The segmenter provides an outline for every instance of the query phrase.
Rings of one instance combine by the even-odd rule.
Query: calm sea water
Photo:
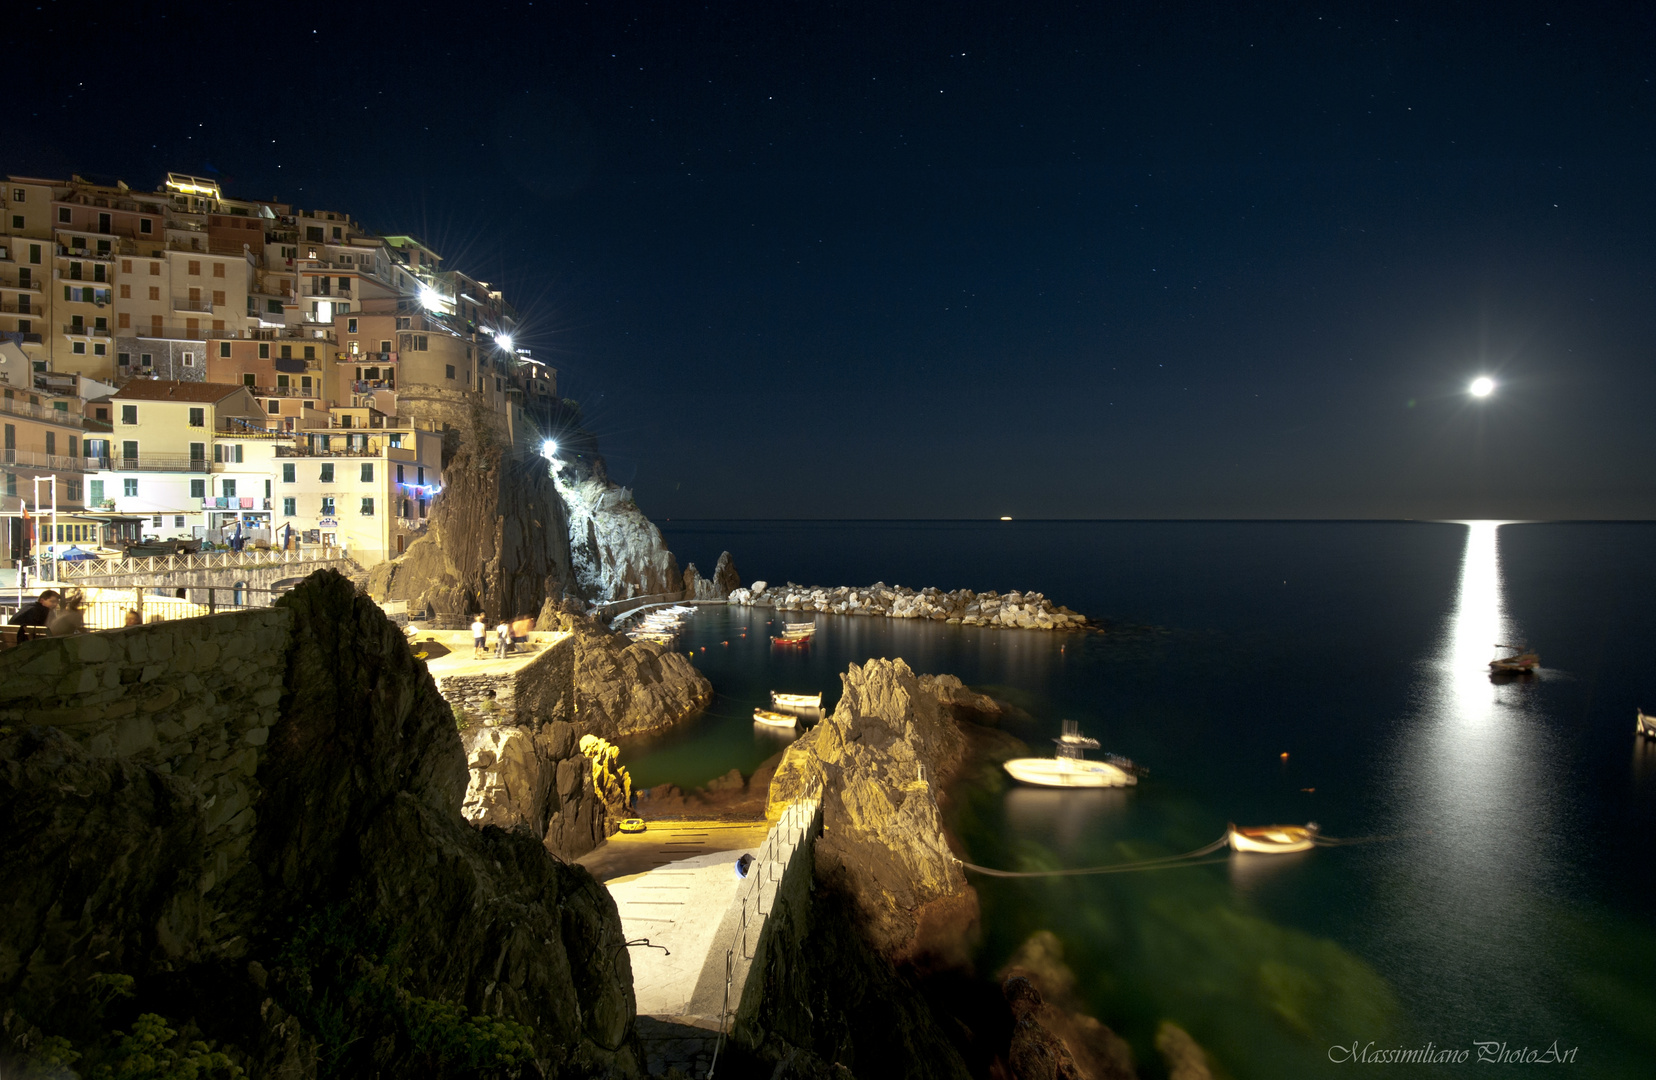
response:
[[[1065,718],[1153,770],[1147,781],[1125,793],[1026,790],[987,773],[957,803],[955,824],[975,863],[1018,869],[1088,866],[1195,849],[1236,823],[1319,822],[1326,834],[1373,841],[1290,856],[1229,856],[1184,869],[1103,877],[977,881],[986,920],[980,962],[992,972],[1036,929],[1055,931],[1093,1009],[1152,1061],[1154,1029],[1164,1017],[1187,1027],[1237,1079],[1348,1074],[1335,1045],[1467,1050],[1467,1064],[1363,1069],[1384,1075],[1531,1074],[1540,1066],[1479,1065],[1479,1043],[1576,1052],[1568,1076],[1656,1076],[1656,748],[1633,735],[1635,708],[1656,704],[1656,524],[768,522],[666,522],[673,551],[706,567],[728,548],[746,580],[1035,590],[1116,627],[1106,635],[1055,635],[822,615],[815,644],[801,654],[771,649],[765,609],[705,609],[683,639],[719,693],[708,713],[667,736],[623,747],[637,784],[698,784],[735,766],[746,772],[785,745],[749,721],[771,689],[838,692],[838,672],[871,656],[904,657],[917,671],[950,672],[1028,711],[1007,728],[1044,754]],[[1485,671],[1496,642],[1530,643],[1545,666],[1533,681],[1493,685]]]

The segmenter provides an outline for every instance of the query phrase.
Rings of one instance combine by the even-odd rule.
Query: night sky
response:
[[[757,4],[145,5],[48,4],[5,13],[12,95],[0,116],[0,169],[156,184],[169,169],[219,177],[229,194],[349,211],[374,230],[420,234],[455,266],[499,284],[519,307],[536,357],[551,360],[646,513],[659,517],[1656,517],[1656,8],[1605,4],[796,4]],[[1465,387],[1479,373],[1500,381],[1494,396],[1474,403]]]

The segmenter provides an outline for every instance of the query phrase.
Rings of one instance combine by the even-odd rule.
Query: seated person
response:
[[[54,611],[58,608],[62,595],[55,590],[45,590],[34,603],[24,607],[9,620],[9,625],[22,627],[29,626],[45,627]]]

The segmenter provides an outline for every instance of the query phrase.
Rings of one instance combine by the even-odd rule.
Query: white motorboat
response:
[[[798,721],[798,717],[790,714],[786,714],[763,709],[754,709],[754,719],[756,723],[772,727],[787,728],[796,728]]]
[[[1053,758],[1017,758],[1006,761],[1002,766],[1014,778],[1024,783],[1041,786],[1067,788],[1103,788],[1136,785],[1139,779],[1134,773],[1112,763],[1086,760],[1083,751],[1098,748],[1098,741],[1081,735],[1076,722],[1065,720],[1063,724],[1063,734],[1056,740],[1057,750]]]
[[[781,709],[821,709],[822,694],[791,694],[772,691],[771,698],[773,707]]]
[[[1313,848],[1319,827],[1313,822],[1303,826],[1274,825],[1262,827],[1239,827],[1233,824],[1228,827],[1228,840],[1231,847],[1238,852],[1267,853],[1288,853],[1305,851]]]
[[[1637,714],[1636,725],[1636,733],[1648,738],[1656,739],[1656,715],[1645,714],[1640,707]]]

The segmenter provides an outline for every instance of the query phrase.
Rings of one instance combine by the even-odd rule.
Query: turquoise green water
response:
[[[1576,1051],[1574,1076],[1646,1076],[1656,1051],[1656,927],[1649,898],[1656,880],[1656,749],[1633,738],[1633,713],[1650,681],[1656,636],[1642,617],[1656,595],[1649,525],[1505,526],[1394,524],[1035,523],[1022,530],[930,523],[797,525],[711,524],[668,529],[680,556],[712,561],[696,544],[733,548],[744,571],[805,581],[1041,589],[1062,603],[1128,624],[1107,635],[1052,635],[825,615],[809,650],[784,653],[769,646],[765,610],[710,609],[694,618],[684,640],[720,695],[708,713],[664,738],[623,747],[637,783],[698,784],[735,766],[747,772],[786,744],[749,720],[770,689],[837,692],[839,671],[872,656],[901,656],[919,671],[952,672],[1029,712],[1008,729],[1040,748],[1066,718],[1153,770],[1146,782],[1127,792],[1053,792],[1016,787],[992,769],[956,792],[955,827],[976,863],[1018,869],[1093,865],[1195,849],[1237,823],[1319,821],[1330,835],[1385,840],[1285,857],[1228,856],[1191,868],[1110,877],[977,881],[985,915],[979,962],[991,973],[1036,929],[1057,932],[1089,1005],[1151,1060],[1154,1027],[1164,1018],[1183,1024],[1238,1078],[1344,1074],[1337,1045],[1444,1046],[1469,1053],[1466,1065],[1364,1068],[1394,1076],[1467,1071],[1528,1075],[1536,1066],[1478,1065],[1478,1042]],[[1518,637],[1541,649],[1545,667],[1536,681],[1494,686],[1483,670],[1496,642]]]

